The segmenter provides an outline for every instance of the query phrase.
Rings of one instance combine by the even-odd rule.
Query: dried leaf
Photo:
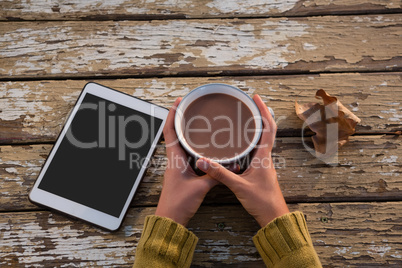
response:
[[[295,107],[297,116],[304,121],[309,128],[316,133],[312,138],[317,157],[330,157],[338,151],[338,148],[345,144],[348,140],[349,136],[355,133],[355,127],[361,120],[339,102],[337,98],[329,95],[323,90],[321,89],[316,92],[316,99],[322,99],[323,104],[315,103],[299,104],[295,101]]]

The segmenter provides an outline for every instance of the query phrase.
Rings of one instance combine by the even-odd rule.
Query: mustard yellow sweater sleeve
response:
[[[307,267],[312,268],[321,266],[319,259],[313,247],[311,239],[308,232],[304,216],[301,212],[293,212],[277,218],[261,229],[258,232],[253,238],[255,244],[267,267],[274,267],[279,268],[284,267],[289,268],[296,267],[294,268]],[[145,222],[143,232],[136,251],[134,268],[145,267],[157,268],[184,267],[190,267],[194,252],[198,239],[195,235],[183,226],[175,222],[170,219],[157,216],[147,216]]]
[[[318,267],[322,267],[316,252],[313,246],[307,227],[303,213],[299,212],[292,212],[275,219],[266,226],[258,231],[258,232],[253,238],[254,243],[265,263],[267,267],[281,268],[282,267],[289,268],[296,267],[294,268],[307,267],[311,268]]]
[[[136,251],[134,268],[144,267],[145,268],[159,268],[182,267],[190,267],[193,255],[198,239],[193,233],[183,226],[170,219],[153,215],[146,217],[143,231],[138,245]]]

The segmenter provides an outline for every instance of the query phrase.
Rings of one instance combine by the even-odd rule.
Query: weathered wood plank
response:
[[[335,166],[327,165],[308,153],[304,147],[301,138],[277,138],[274,150],[276,164],[280,185],[287,202],[355,201],[376,200],[402,200],[402,183],[401,176],[402,170],[401,161],[402,157],[401,136],[353,136],[348,144],[341,148],[338,157],[339,163]],[[38,208],[27,200],[27,196],[51,148],[51,145],[31,145],[29,146],[0,146],[0,153],[0,211],[12,211],[34,209]],[[163,175],[166,166],[165,149],[160,145],[133,201],[133,206],[153,206],[157,204],[162,186]],[[232,203],[237,201],[233,195],[226,187],[218,186],[207,195],[205,203]],[[306,138],[308,146],[312,146],[310,139]]]
[[[398,14],[385,15],[337,16],[291,18],[207,20],[192,20],[96,22],[79,21],[71,22],[24,22],[2,23],[0,27],[1,44],[0,51],[0,78],[6,79],[52,77],[125,76],[203,75],[220,74],[254,74],[279,73],[400,70],[402,66],[402,52],[400,48],[400,37],[402,33],[402,17]]]
[[[59,215],[46,212],[0,213],[0,235],[1,241],[0,266],[25,267],[73,266],[86,267],[130,267],[134,261],[135,249],[141,234],[145,216],[154,213],[154,208],[131,208],[121,229],[114,233],[108,233],[76,220],[71,220]],[[324,267],[362,267],[375,266],[400,267],[402,263],[400,236],[402,236],[401,202],[384,203],[290,204],[290,210],[302,210],[307,217],[307,224],[315,247]],[[188,227],[200,238],[193,260],[193,267],[218,267],[230,265],[234,267],[263,267],[262,261],[251,240],[259,228],[254,220],[239,206],[220,206],[216,207],[202,206]]]
[[[303,103],[315,101],[314,96],[316,90],[321,88],[338,98],[363,121],[357,127],[357,133],[382,133],[402,130],[401,122],[402,114],[402,73],[345,74],[333,74],[286,76],[234,77],[190,78],[137,79],[115,80],[98,80],[97,82],[135,96],[169,108],[177,97],[183,96],[195,88],[203,84],[220,82],[238,86],[251,96],[256,93],[260,94],[265,102],[274,109],[277,118],[278,130],[277,136],[301,136],[303,122],[296,116],[293,103],[297,100]],[[73,106],[81,90],[88,81],[68,80],[62,81],[4,82],[0,82],[0,144],[6,144],[22,142],[41,142],[54,141],[59,133],[68,113]]]
[[[57,0],[48,1],[44,0],[38,0],[30,2],[20,0],[4,1],[0,2],[0,20],[116,20],[129,19],[133,20],[146,19],[189,18],[211,18],[218,17],[222,18],[243,17],[295,16],[339,14],[357,14],[402,12],[402,4],[400,0],[383,1],[379,0],[364,0],[356,1],[334,0],[330,1],[312,0],[263,1],[255,0],[220,1],[214,0],[189,0],[175,1],[167,0],[145,1],[112,0],[108,1],[81,1],[77,0],[68,2]]]

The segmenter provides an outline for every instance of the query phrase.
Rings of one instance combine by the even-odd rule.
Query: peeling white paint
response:
[[[254,25],[250,24],[243,24],[241,25],[240,25],[239,29],[244,32],[250,32],[254,31],[255,28]],[[218,30],[217,28],[215,32]]]
[[[393,177],[392,176],[398,177],[400,174],[398,170],[393,170],[390,172],[380,172],[380,175],[389,176]]]
[[[77,0],[70,0],[65,5],[62,1],[60,5],[55,0],[53,5],[48,1],[34,1],[38,3],[32,4],[30,0],[20,0],[18,3],[20,9],[22,13],[40,13],[51,14],[55,12],[51,9],[56,6],[60,8],[59,12],[62,13],[75,12],[85,10],[93,10],[95,9],[102,10],[102,13],[110,14],[114,13],[117,6],[124,6],[127,13],[137,13],[141,14],[150,11],[150,9],[143,7],[147,5],[133,5],[132,2],[125,0],[99,1],[100,0],[87,0],[83,1]],[[7,8],[9,9],[4,9],[4,11],[12,11],[16,8]],[[181,2],[189,2],[185,0]],[[170,3],[171,1],[165,1]]]
[[[184,96],[190,92],[192,90],[188,87],[184,87],[181,89],[177,89],[168,93],[170,95],[168,96],[176,97],[180,97]]]
[[[379,257],[385,257],[383,256],[391,250],[391,246],[390,248],[387,244],[384,246],[379,246],[371,245],[367,251],[370,254],[377,255],[377,254],[381,256]]]
[[[15,168],[5,168],[5,171],[12,174],[17,174],[17,169]]]
[[[64,94],[61,96],[64,101],[71,104],[75,103],[78,98],[79,94],[80,96],[80,91],[77,91],[75,92]]]
[[[393,117],[389,118],[390,121],[394,121],[395,122],[400,121],[400,118],[402,118],[402,116],[397,116],[399,117]]]
[[[221,261],[229,259],[230,253],[230,248],[228,240],[212,240],[211,243],[211,245],[204,245],[207,246],[209,248],[210,252],[209,256],[211,260]]]
[[[33,117],[40,116],[38,115],[44,114],[52,110],[52,107],[48,106],[41,102],[32,101],[28,102],[24,97],[29,94],[34,94],[30,89],[12,88],[5,89],[3,88],[0,92],[0,107],[2,108],[0,111],[0,119],[6,121],[10,121],[18,119],[23,116],[31,115]]]
[[[281,45],[289,39],[307,34],[307,25],[296,21],[284,19],[280,21],[266,21],[258,35],[249,32],[254,26],[250,24],[237,25],[228,23],[217,24],[204,22],[175,20],[162,24],[139,23],[133,26],[122,22],[116,22],[107,32],[113,42],[106,42],[94,32],[81,39],[71,37],[72,28],[67,26],[61,27],[49,27],[41,29],[21,29],[5,33],[4,38],[8,43],[0,52],[0,56],[5,58],[18,57],[24,57],[28,54],[32,54],[28,60],[19,60],[14,63],[13,74],[18,75],[24,74],[28,70],[44,70],[55,74],[62,70],[66,73],[78,73],[91,67],[95,70],[107,69],[130,68],[134,65],[140,68],[160,66],[169,68],[178,67],[182,64],[191,64],[195,67],[204,66],[206,61],[219,66],[228,65],[242,61],[251,68],[272,68],[285,67],[288,63],[286,56],[293,55],[295,51],[289,51],[289,44]],[[209,46],[188,46],[201,38],[215,43]],[[178,55],[173,62],[166,61],[164,56],[168,54]],[[60,61],[58,51],[68,51]],[[151,31],[153,33],[152,37],[148,36]],[[52,61],[52,65],[49,64],[49,57]],[[44,52],[37,55],[37,51]]]
[[[398,111],[397,109],[390,109],[388,110],[382,110],[381,113],[390,114],[392,114],[392,117],[388,118],[389,121],[400,121],[402,118],[402,111]]]
[[[174,82],[170,83],[170,85],[168,85],[168,83],[162,80],[153,79],[150,84],[149,87],[149,97],[156,96],[162,96],[172,91],[176,90],[176,83]]]
[[[396,113],[396,109],[390,109],[387,111],[381,111],[382,113],[387,114],[391,114]]]
[[[235,86],[242,90],[251,97],[252,97],[252,95],[256,90],[257,89],[249,85],[253,83],[253,81],[251,80],[249,81],[238,81],[237,84],[233,84],[233,86]]]
[[[71,228],[69,224],[56,226],[52,227],[54,220],[49,216],[49,228],[45,229],[40,226],[38,222],[33,219],[28,223],[19,225],[20,230],[15,230],[9,226],[8,222],[0,223],[1,234],[8,238],[2,240],[2,252],[11,251],[18,259],[20,265],[24,264],[26,265],[44,262],[48,260],[56,261],[61,259],[65,264],[65,260],[74,256],[74,259],[78,259],[86,261],[86,265],[94,266],[117,265],[122,265],[127,263],[127,256],[131,255],[133,250],[133,243],[124,239],[109,239],[107,248],[97,246],[99,242],[104,243],[107,233],[99,230],[94,230],[90,236],[86,235],[84,231]],[[49,237],[51,242],[54,247],[45,246],[42,238]],[[22,251],[20,252],[14,250],[17,245]],[[71,265],[74,266],[73,259]],[[44,251],[37,250],[42,248]]]
[[[383,163],[396,163],[398,158],[398,156],[394,155],[390,155],[392,156],[386,157],[386,156],[381,160],[378,162]]]
[[[334,251],[334,253],[339,255],[343,255],[350,251],[350,249],[353,247],[343,247],[341,248],[337,247],[335,248],[338,250]]]
[[[270,21],[265,22],[259,35],[250,34],[241,30],[229,29],[225,26],[221,26],[217,32],[219,34],[219,43],[230,43],[230,46],[222,45],[208,46],[199,48],[202,54],[207,60],[215,65],[221,66],[235,64],[242,61],[250,68],[266,68],[271,69],[278,68],[285,68],[288,64],[288,60],[284,57],[290,54],[288,48],[289,44],[279,46],[280,43],[284,42],[290,38],[307,34],[306,30],[308,25],[288,20],[281,20],[281,23]],[[208,33],[204,33],[203,39],[210,40]],[[226,35],[229,31],[232,35]],[[206,27],[204,22],[202,27]]]
[[[303,45],[303,49],[306,50],[311,50],[309,51],[314,50],[318,48],[314,45],[309,43],[304,43]]]
[[[248,256],[244,256],[245,255],[241,256],[238,256],[233,259],[246,263],[248,262],[260,260],[260,258],[256,257]],[[256,256],[258,256],[257,254]]]
[[[353,17],[353,20],[356,22],[363,22],[363,18],[358,16],[354,16],[356,17]]]
[[[246,11],[261,10],[265,10],[266,12],[273,11],[285,12],[293,8],[299,0],[271,0],[266,2],[259,0],[250,0],[232,1],[228,1],[214,0],[206,5],[210,8],[218,10],[221,13],[228,13],[239,12],[243,13]]]
[[[89,72],[99,75],[105,71],[114,71],[118,73],[119,69],[132,70],[137,73],[154,68],[164,68],[161,73],[176,73],[175,67],[184,70],[200,67],[206,68],[245,65],[252,69],[281,69],[297,61],[328,61],[327,50],[331,50],[332,56],[336,59],[344,59],[348,63],[357,63],[369,55],[374,60],[390,60],[390,51],[397,51],[397,43],[392,39],[381,51],[369,41],[363,48],[355,46],[352,52],[345,54],[344,44],[328,43],[327,45],[312,41],[315,35],[320,38],[314,31],[309,31],[309,25],[318,29],[317,22],[303,22],[303,20],[273,18],[265,21],[249,20],[239,23],[234,20],[190,20],[174,20],[159,22],[100,22],[86,31],[77,22],[51,27],[41,27],[34,26],[30,29],[4,31],[4,47],[0,51],[0,57],[10,61],[8,69],[14,75],[28,76],[31,71],[42,74],[77,73]],[[254,10],[248,5],[254,2],[260,9],[264,7],[260,0],[237,1],[234,5],[247,5],[247,10]],[[273,6],[279,6],[287,5],[291,8],[297,1],[277,1],[268,5]],[[350,35],[356,33],[356,42],[363,39],[358,30],[347,34]],[[215,1],[211,4],[231,6],[224,1]],[[301,54],[299,46],[294,44],[301,44],[307,51]],[[364,24],[367,28],[371,34],[375,30]],[[317,53],[306,52],[317,48]],[[326,68],[330,69],[337,66],[330,64]],[[295,38],[307,35],[305,39]],[[369,54],[372,50],[377,52],[373,55]]]

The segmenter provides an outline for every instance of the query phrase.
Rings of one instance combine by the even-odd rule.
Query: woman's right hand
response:
[[[226,185],[236,196],[246,210],[254,217],[261,227],[265,226],[272,220],[289,212],[278,183],[276,173],[272,159],[271,153],[275,139],[277,126],[268,109],[259,96],[255,95],[253,99],[257,105],[261,113],[263,122],[263,129],[261,138],[256,150],[253,158],[249,166],[243,174],[238,175],[228,170],[219,164],[207,158],[202,158],[197,161],[197,167],[216,180]]]

